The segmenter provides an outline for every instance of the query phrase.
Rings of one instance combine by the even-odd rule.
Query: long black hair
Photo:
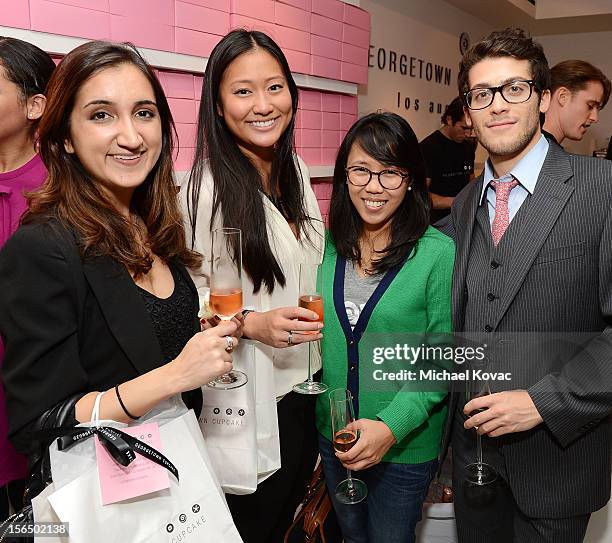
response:
[[[217,213],[221,212],[223,225],[242,229],[242,261],[246,272],[254,284],[254,291],[258,293],[263,283],[268,292],[272,292],[276,283],[284,287],[286,280],[283,272],[273,253],[268,240],[264,205],[262,200],[263,182],[255,166],[240,149],[235,139],[218,110],[220,85],[225,71],[234,60],[241,55],[259,48],[273,56],[280,64],[291,95],[293,114],[289,125],[280,138],[275,147],[270,179],[269,189],[286,219],[295,225],[298,236],[308,236],[305,226],[309,220],[304,205],[304,194],[300,172],[294,156],[293,135],[298,104],[298,90],[283,52],[271,38],[262,32],[239,29],[230,32],[216,45],[211,54],[205,72],[198,120],[197,141],[193,165],[188,182],[188,213],[192,231],[192,246],[195,242],[197,213],[202,177],[207,158],[214,183],[211,228]]]
[[[338,254],[356,262],[362,261],[359,241],[364,229],[363,222],[350,198],[346,170],[349,154],[354,144],[358,143],[366,153],[382,164],[399,168],[408,173],[411,190],[407,192],[402,202],[391,219],[390,240],[385,252],[377,259],[372,262],[375,273],[382,273],[395,266],[403,263],[427,228],[429,223],[430,203],[426,188],[424,164],[415,133],[405,119],[395,113],[374,113],[361,118],[350,128],[339,149],[335,165],[329,216],[329,230]]]

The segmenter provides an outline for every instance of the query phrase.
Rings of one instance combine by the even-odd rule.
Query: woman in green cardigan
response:
[[[422,159],[415,134],[403,118],[393,113],[375,113],[362,118],[350,129],[339,150],[335,166],[328,235],[322,268],[325,326],[322,342],[323,382],[333,388],[347,388],[353,395],[356,420],[353,429],[359,430],[360,437],[352,449],[344,453],[333,451],[328,394],[320,395],[317,404],[317,422],[322,463],[345,543],[406,543],[415,541],[415,527],[421,517],[422,505],[436,468],[442,433],[447,413],[444,387],[428,385],[418,371],[427,367],[422,358],[412,365],[410,350],[396,350],[395,345],[426,346],[433,335],[451,332],[451,286],[454,252],[452,240],[429,226],[429,203]],[[353,470],[368,486],[368,499],[356,505],[344,505],[335,498],[333,490],[346,476],[346,468]],[[415,370],[416,381],[410,381],[408,373],[401,370]]]

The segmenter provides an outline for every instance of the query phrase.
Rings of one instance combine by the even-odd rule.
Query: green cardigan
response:
[[[451,285],[455,251],[453,240],[429,226],[412,253],[403,265],[386,273],[362,311],[355,328],[351,331],[344,305],[344,281],[345,259],[337,255],[334,244],[328,235],[321,272],[324,298],[324,324],[322,344],[323,376],[321,380],[331,388],[348,388],[357,393],[356,404],[359,418],[385,421],[398,441],[387,453],[381,461],[399,463],[421,463],[437,458],[447,413],[446,390],[425,384],[416,385],[402,381],[378,381],[373,378],[375,370],[415,369],[405,361],[379,364],[373,363],[372,346],[392,346],[399,342],[418,345],[427,341],[425,334],[451,332]],[[316,410],[317,428],[327,439],[331,439],[329,396],[325,393],[318,396]]]

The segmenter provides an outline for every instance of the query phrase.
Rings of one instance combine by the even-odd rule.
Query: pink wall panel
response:
[[[179,143],[179,147],[184,148],[194,148],[195,146],[196,124],[190,124],[176,123],[176,129]]]
[[[333,187],[331,183],[315,182],[313,185],[313,189],[317,197],[317,198],[330,200],[331,196]]]
[[[0,9],[0,25],[12,27],[30,29],[30,12],[28,0],[12,0],[11,5],[11,9]]]
[[[232,13],[243,15],[268,22],[274,22],[274,9],[275,5],[273,0],[231,0],[230,5],[230,9]]]
[[[321,139],[321,131],[319,130],[309,129],[303,128],[299,129],[300,133],[300,137],[301,147],[308,148],[320,148],[322,144]]]
[[[329,148],[338,148],[341,143],[342,137],[342,132],[339,130],[327,130],[323,129],[321,133],[321,146]],[[339,126],[339,119],[338,124]]]
[[[151,22],[172,25],[174,24],[174,8],[175,0],[109,0],[110,14],[121,15],[125,17],[136,17],[142,22],[143,14],[146,14],[147,23]]]
[[[332,19],[342,21],[343,19],[344,11],[343,7],[345,3],[338,0],[312,0],[312,12],[319,14]]]
[[[175,48],[176,52],[200,56],[208,57],[222,36],[181,28],[175,28]]]
[[[357,65],[344,62],[341,68],[341,78],[342,80],[354,82],[360,84],[367,84],[368,76],[368,67],[363,65]]]
[[[175,170],[178,171],[187,171],[191,169],[193,158],[194,150],[193,148],[181,147],[176,153],[176,157],[174,162]]]
[[[338,60],[342,60],[342,42],[320,36],[312,36],[311,47],[311,53],[314,55]]]
[[[193,77],[191,74],[187,74],[165,71],[158,71],[157,73],[160,81],[168,98],[181,98],[194,99],[194,90]]]
[[[281,48],[310,53],[311,51],[311,37],[310,33],[298,29],[274,25],[274,27],[270,33]]]
[[[343,113],[351,113],[356,115],[357,111],[357,96],[341,95],[341,100],[340,111]]]
[[[230,12],[230,0],[185,0],[189,3],[222,11]]]
[[[316,129],[321,129],[322,123],[322,113],[320,112],[302,110],[298,112],[298,123],[301,128]]]
[[[168,100],[173,117],[175,123],[181,123],[192,124],[197,122],[197,113],[195,107],[195,101],[191,99],[185,99],[169,98]]]
[[[340,41],[342,40],[342,35],[343,31],[341,22],[328,19],[322,16],[313,13],[311,17],[311,34],[326,37]]]
[[[289,5],[277,2],[274,4],[275,12],[275,22],[279,25],[297,29],[307,32],[310,32],[311,20],[311,13]]]
[[[275,0],[278,2],[285,4],[291,5],[310,12],[311,10],[311,0]]]
[[[108,12],[109,10],[109,0],[51,0],[58,3],[59,3],[76,7],[80,7],[99,11]]]
[[[366,66],[368,61],[368,48],[357,47],[351,44],[346,43],[342,43],[342,61],[347,62],[354,64]]]
[[[327,130],[340,130],[341,127],[340,122],[340,113],[326,112],[322,112],[322,129]]]
[[[322,93],[318,91],[300,89],[299,94],[299,108],[307,110],[322,111]]]
[[[283,51],[288,61],[291,71],[299,73],[307,74],[311,73],[311,56],[307,53],[299,51],[295,51],[288,49],[286,49]]]
[[[225,35],[229,30],[230,23],[229,18],[229,13],[205,7],[198,6],[187,2],[177,1],[175,5],[175,23],[177,27],[184,28],[221,36]]]
[[[311,55],[311,74],[318,76],[333,79],[341,79],[341,62],[333,59]]]
[[[264,32],[271,36],[276,40],[276,36],[275,32],[276,28],[273,22],[266,22],[239,14],[231,13],[230,16],[230,28],[245,28],[249,30],[256,30]]]
[[[341,102],[341,95],[332,93],[321,93],[322,111],[333,112],[340,112]]]
[[[118,42],[129,41],[140,47],[162,50],[174,50],[175,45],[174,34],[174,27],[169,25],[157,23],[150,21],[145,25],[140,24],[140,19],[133,17],[126,17],[118,15],[110,15],[110,39]]]
[[[369,32],[371,25],[370,14],[365,10],[355,6],[344,3],[344,15],[343,20],[347,23],[361,28]]]
[[[321,199],[319,200],[318,201],[320,210],[322,215],[327,215],[329,211],[329,208],[330,200],[326,199]]]
[[[194,95],[197,100],[201,97],[202,91],[203,81],[203,77],[199,76],[194,76]],[[199,108],[199,103],[198,106]]]
[[[343,24],[343,34],[342,41],[362,48],[368,48],[369,46],[370,34],[368,30],[363,29],[344,23]]]
[[[354,124],[357,119],[357,114],[352,114],[342,113],[340,114],[341,126],[341,130],[346,131]]]
[[[110,35],[110,14],[99,11],[56,3],[45,0],[30,0],[30,14],[32,30],[94,39],[108,39]]]

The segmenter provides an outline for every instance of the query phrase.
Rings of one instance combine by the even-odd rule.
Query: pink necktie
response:
[[[508,201],[511,190],[518,185],[518,181],[514,179],[510,182],[492,181],[491,183],[495,190],[496,194],[496,198],[495,215],[492,226],[492,237],[494,245],[497,246],[509,225],[509,216]]]

